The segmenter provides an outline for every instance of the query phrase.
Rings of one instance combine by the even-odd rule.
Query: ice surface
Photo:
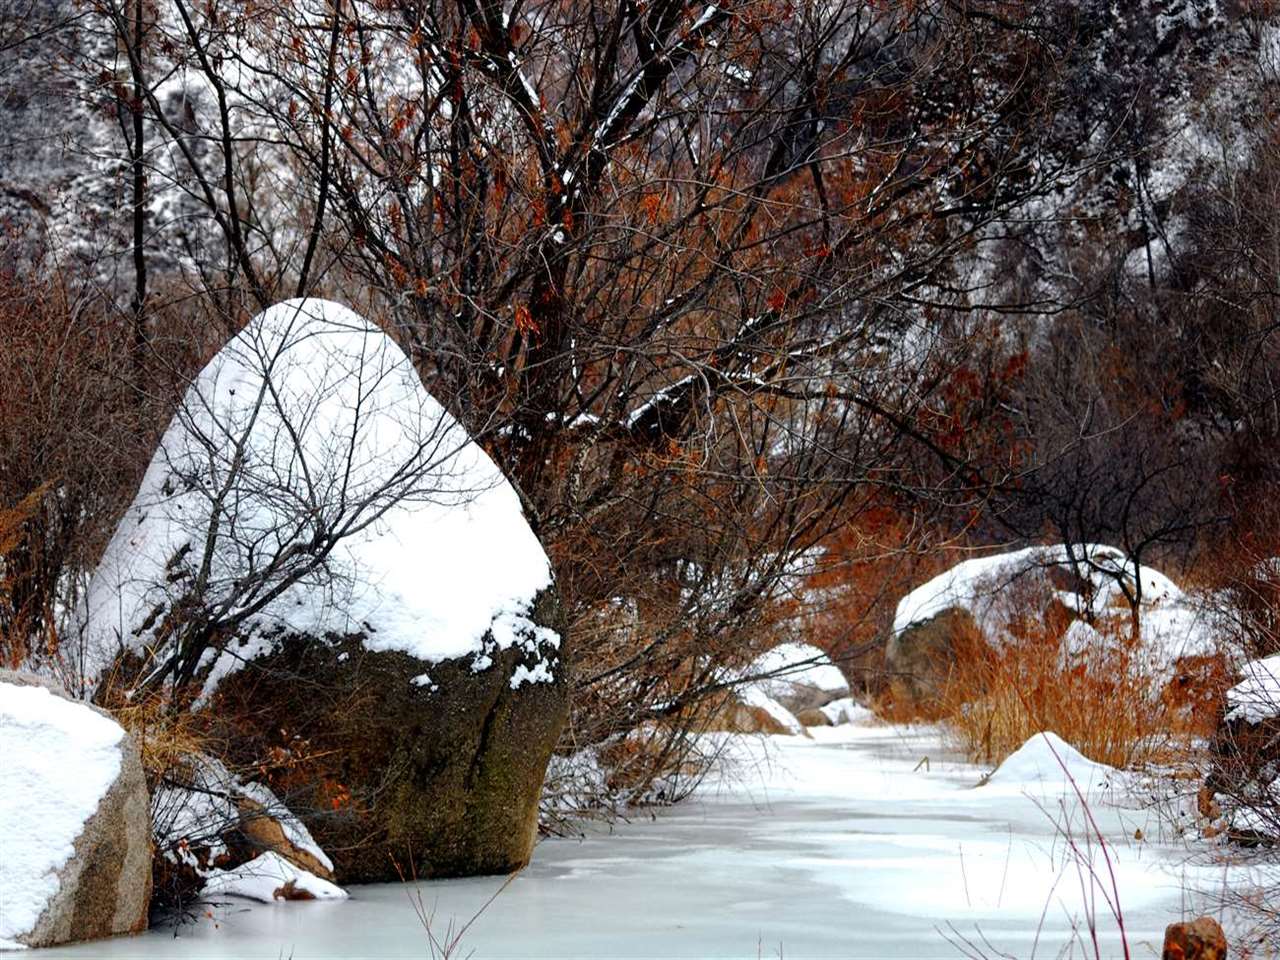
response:
[[[237,621],[246,645],[228,648],[212,666],[206,694],[220,677],[263,651],[281,629],[312,635],[362,633],[369,649],[403,651],[429,662],[482,653],[482,637],[492,626],[499,645],[556,643],[559,639],[525,619],[532,600],[552,580],[548,559],[526,522],[516,493],[488,456],[426,391],[409,360],[390,338],[344,307],[318,299],[282,302],[257,317],[200,372],[162,439],[133,503],[109,545],[88,589],[85,652],[90,679],[107,667],[122,646],[138,651],[163,641],[164,611],[183,600],[182,591],[204,576],[203,607],[225,622]],[[296,576],[322,542],[338,538],[324,562]],[[245,574],[258,570],[262,589],[245,590]]]
[[[978,930],[1008,956],[1053,958],[1072,942],[1083,956],[1074,923],[1083,919],[1088,869],[1071,851],[1065,835],[1078,837],[1082,858],[1100,865],[1098,845],[1086,843],[1082,809],[1071,794],[1062,800],[1015,785],[976,787],[983,771],[948,754],[937,729],[858,725],[812,729],[813,739],[724,736],[723,745],[736,761],[703,785],[692,800],[647,819],[587,830],[585,838],[544,840],[528,866],[469,929],[457,954],[480,958],[571,957],[744,957],[950,958],[964,955],[943,937],[950,927],[972,938]],[[158,928],[141,938],[49,951],[47,957],[311,958],[428,956],[426,938],[411,904],[419,894],[438,931],[471,918],[502,883],[502,878],[474,878],[417,884],[352,887],[349,901],[213,909],[214,917],[177,930]],[[1236,881],[1222,869],[1201,865],[1178,843],[1162,840],[1162,813],[1098,803],[1092,808],[1113,857],[1133,957],[1159,955],[1165,925],[1205,906],[1192,892]],[[1120,956],[1115,924],[1099,896],[1095,902],[1102,956]]]
[[[30,932],[59,885],[57,874],[74,853],[74,842],[88,819],[94,814],[101,799],[119,775],[121,760],[120,743],[125,731],[112,720],[81,704],[65,700],[42,687],[0,683],[0,941],[11,941]]]

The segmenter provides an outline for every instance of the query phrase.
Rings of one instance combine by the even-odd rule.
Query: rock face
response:
[[[146,929],[151,888],[151,851],[148,794],[137,745],[105,711],[72,700],[36,679],[0,670],[0,845],[0,941],[35,947],[134,933]]]
[[[297,299],[276,305],[253,319],[198,375],[165,433],[135,498],[88,585],[82,652],[88,689],[109,671],[128,678],[160,677],[205,720],[231,769],[254,769],[331,855],[339,883],[507,872],[528,861],[534,838],[539,787],[568,708],[560,613],[550,563],[527,521],[516,492],[484,450],[426,390],[413,364],[385,333],[337,303]]]
[[[476,672],[476,661],[453,660],[431,665],[401,653],[368,651],[357,636],[329,644],[298,636],[282,642],[277,651],[222,681],[208,709],[210,717],[259,716],[252,729],[230,729],[233,763],[264,756],[288,756],[288,761],[265,777],[269,786],[288,801],[333,860],[336,880],[344,884],[418,878],[508,873],[527,864],[536,838],[538,798],[549,757],[567,716],[568,694],[563,670],[556,668],[552,682],[514,682],[537,665],[523,648],[493,649],[487,667]],[[556,623],[555,596],[549,591],[540,598],[533,615],[542,623]]]
[[[1228,954],[1228,945],[1222,928],[1215,919],[1205,916],[1192,921],[1172,924],[1167,927],[1161,960],[1225,960]]]
[[[950,607],[925,620],[913,623],[891,637],[885,648],[885,670],[888,680],[888,689],[896,706],[927,717],[936,711],[938,698],[942,693],[959,651],[980,636],[977,625],[972,615],[962,607]]]

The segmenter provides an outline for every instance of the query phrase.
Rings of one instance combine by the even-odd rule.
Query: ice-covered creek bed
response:
[[[986,942],[989,956],[1080,956],[1088,925],[1082,903],[1092,899],[1106,956],[1121,956],[1115,921],[1103,898],[1107,868],[1088,838],[1081,809],[1061,775],[1038,781],[1017,771],[1001,782],[975,787],[981,771],[948,755],[935,730],[854,725],[815,730],[816,738],[734,739],[737,761],[686,804],[584,838],[543,841],[529,866],[469,929],[458,955],[478,957],[961,957],[944,932]],[[347,902],[260,904],[232,901],[211,907],[212,916],[176,929],[155,929],[141,937],[42,952],[45,957],[429,957],[428,944],[409,897],[420,892],[439,932],[470,917],[502,883],[501,877],[353,888]],[[1132,957],[1158,956],[1164,925],[1199,905],[1187,889],[1210,890],[1243,879],[1174,839],[1167,818],[1131,799],[1090,804],[1112,851]],[[1091,855],[1104,883],[1091,887],[1081,860]],[[1061,828],[1068,823],[1082,851],[1074,856]]]

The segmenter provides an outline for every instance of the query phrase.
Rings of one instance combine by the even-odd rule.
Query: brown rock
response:
[[[1197,809],[1201,816],[1209,820],[1216,820],[1221,817],[1222,813],[1221,807],[1214,793],[1207,784],[1202,784],[1197,793]]]
[[[1215,919],[1205,916],[1192,921],[1175,923],[1167,926],[1162,956],[1163,960],[1225,960],[1228,954],[1228,945],[1222,928]]]
[[[239,797],[236,802],[240,814],[238,829],[241,836],[251,847],[255,856],[268,851],[274,852],[301,869],[330,882],[334,880],[334,873],[310,852],[294,844],[288,837],[282,825],[270,811],[260,803],[247,797]],[[302,897],[289,897],[286,899],[302,899]]]
[[[804,727],[827,726],[833,726],[832,721],[821,709],[815,708],[809,708],[796,714],[797,719]]]
[[[927,620],[913,624],[891,637],[885,648],[885,668],[888,679],[889,695],[901,716],[937,719],[940,708],[939,699],[960,653],[974,643],[982,642],[979,629],[972,615],[962,607],[951,607]]]
[[[334,862],[335,881],[342,884],[508,873],[527,865],[536,839],[538,806],[546,765],[568,714],[566,650],[530,652],[518,644],[504,650],[487,644],[488,664],[473,670],[473,657],[430,664],[400,652],[367,650],[360,634],[341,638],[285,637],[271,651],[223,679],[204,713],[212,723],[212,738],[230,745],[226,759],[232,768],[251,768],[272,757],[258,779],[286,802]],[[545,590],[535,602],[530,619],[564,633],[554,589]],[[541,657],[549,659],[553,681],[510,685],[518,667],[532,668]]]
[[[757,733],[769,735],[783,735],[793,733],[764,709],[757,706],[749,706],[736,699],[717,714],[707,726],[708,730],[738,733]]]
[[[298,888],[294,880],[290,880],[285,882],[282,886],[273,891],[273,899],[280,899],[292,901],[304,900],[312,900],[316,899],[312,893],[304,889]]]

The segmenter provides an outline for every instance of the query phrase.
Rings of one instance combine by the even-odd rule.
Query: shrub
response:
[[[1140,652],[1126,625],[1100,623],[1094,643],[1073,655],[1067,651],[1066,629],[1051,622],[1036,625],[1025,619],[1015,641],[996,649],[985,643],[968,644],[959,652],[941,698],[940,712],[970,758],[995,765],[1040,731],[1052,730],[1091,759],[1121,768],[1169,758],[1170,752],[1186,743],[1189,735],[1209,732],[1214,717],[1211,701],[1199,696],[1183,698],[1166,694],[1169,673]]]

